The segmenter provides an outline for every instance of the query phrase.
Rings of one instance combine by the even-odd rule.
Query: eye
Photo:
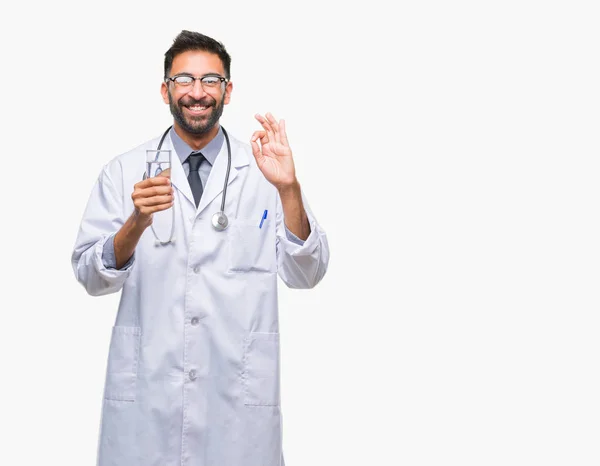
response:
[[[213,76],[206,76],[202,78],[202,83],[205,85],[212,87],[217,86],[221,82],[219,77]]]
[[[176,76],[175,78],[174,76],[174,81],[178,84],[184,85],[188,85],[192,83],[193,82],[193,78],[189,76]]]

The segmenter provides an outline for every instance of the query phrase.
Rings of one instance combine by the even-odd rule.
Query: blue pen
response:
[[[267,217],[267,215],[268,211],[266,209],[263,214],[263,216],[260,223],[259,228],[263,228],[262,227],[264,221]]]

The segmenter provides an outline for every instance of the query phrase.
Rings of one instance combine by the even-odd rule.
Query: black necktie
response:
[[[196,207],[198,207],[203,190],[202,183],[199,174],[199,168],[201,163],[204,159],[204,156],[199,152],[197,153],[191,153],[188,159],[190,170],[189,169],[188,179],[192,192],[195,201]]]

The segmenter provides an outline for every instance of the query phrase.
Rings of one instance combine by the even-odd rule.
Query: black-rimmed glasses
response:
[[[227,83],[228,79],[218,75],[208,75],[200,77],[196,77],[188,75],[176,75],[178,76],[169,77],[164,80],[167,81],[172,81],[179,88],[184,89],[193,87],[195,80],[199,80],[201,84],[204,89],[215,89],[220,87],[222,83]]]

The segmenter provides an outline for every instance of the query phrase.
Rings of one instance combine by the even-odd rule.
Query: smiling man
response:
[[[284,120],[277,120],[269,113],[255,117],[263,128],[254,132],[247,144],[229,135],[219,122],[225,105],[230,102],[233,87],[230,74],[231,58],[221,43],[197,32],[181,31],[165,55],[165,73],[161,89],[163,99],[169,106],[175,122],[163,135],[112,159],[103,167],[86,206],[71,260],[76,278],[92,296],[122,292],[109,349],[98,454],[99,466],[283,466],[277,285],[278,276],[290,288],[312,288],[324,277],[330,257],[326,236],[310,210],[297,178]],[[147,153],[159,147],[171,151],[171,166],[158,175],[141,180]],[[157,232],[173,231],[170,240],[159,240]],[[171,210],[172,215],[153,216],[158,212]]]
[[[229,103],[232,87],[229,68],[230,60],[227,56],[223,57],[224,63],[219,56],[209,52],[190,50],[168,58],[165,62],[165,81],[162,85],[161,90],[165,103],[169,104],[176,126],[184,132],[193,135],[207,135],[212,131],[213,138],[219,128],[218,123],[223,111],[224,105]],[[175,83],[175,91],[178,87],[190,91],[183,94],[179,93],[174,97],[169,82]],[[202,70],[201,80],[202,86],[195,86],[194,70]],[[219,90],[226,81],[225,93],[211,91]],[[183,43],[180,47],[186,47]]]

